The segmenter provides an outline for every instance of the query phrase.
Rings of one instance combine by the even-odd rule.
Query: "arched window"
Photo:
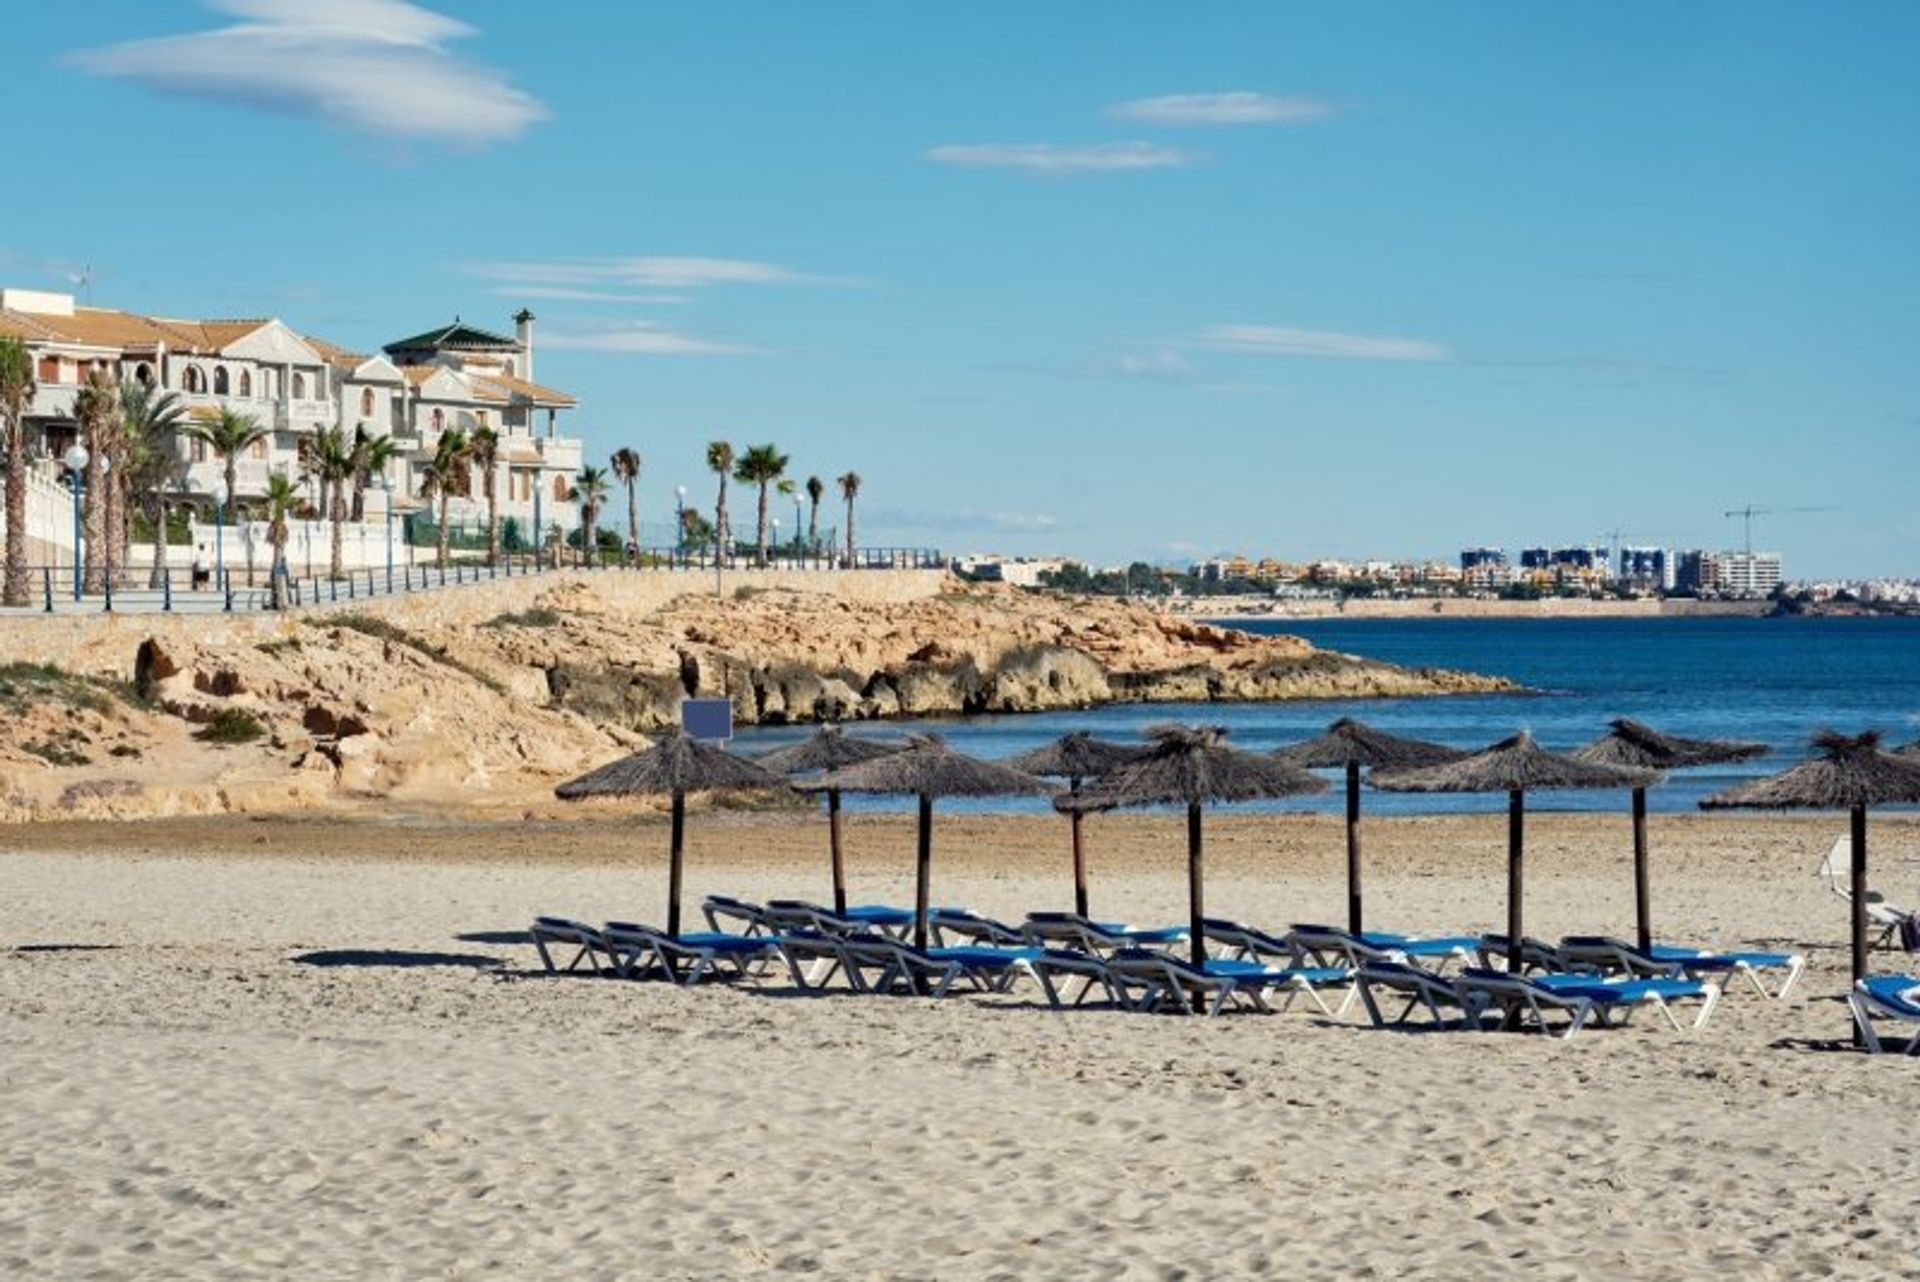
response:
[[[291,390],[292,399],[299,400],[307,399],[307,379],[303,373],[296,372],[292,375]]]
[[[372,417],[375,413],[375,397],[372,389],[363,389],[360,398],[360,414],[364,417]]]
[[[553,486],[553,496],[556,501],[565,503],[570,489],[568,478],[564,475],[555,475]]]
[[[238,395],[244,398],[250,398],[252,394],[252,382],[251,371],[243,369],[239,375],[238,384]]]
[[[134,374],[136,380],[143,386],[151,387],[155,379],[150,365],[143,362],[136,366]]]
[[[433,430],[437,433],[443,431],[445,423],[444,413],[441,408],[437,407],[432,410],[431,417],[431,423]]]
[[[184,368],[182,383],[183,389],[190,394],[201,394],[205,388],[204,376],[197,366],[189,365]]]
[[[213,388],[214,394],[224,396],[229,394],[230,390],[229,374],[225,366],[216,366],[213,377]]]

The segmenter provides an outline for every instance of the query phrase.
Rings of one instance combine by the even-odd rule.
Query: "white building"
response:
[[[0,288],[0,335],[20,338],[33,358],[37,385],[26,414],[28,448],[46,473],[77,435],[73,400],[89,374],[98,369],[178,394],[188,411],[205,414],[226,408],[254,417],[270,433],[236,463],[236,504],[263,496],[269,473],[281,472],[301,480],[300,443],[324,427],[357,428],[395,439],[399,455],[389,477],[397,513],[422,507],[420,473],[445,430],[491,428],[500,435],[496,488],[501,516],[514,519],[531,540],[536,524],[573,529],[579,514],[564,498],[581,464],[581,441],[560,434],[557,415],[577,404],[569,394],[533,383],[534,317],[522,311],[512,338],[459,322],[388,344],[381,355],[362,354],[299,332],[278,319],[186,320],[77,305],[72,295]],[[178,440],[186,496],[209,502],[225,466],[198,440]],[[470,524],[484,517],[483,484],[473,476],[469,498],[453,502],[449,517]],[[378,489],[367,494],[368,515],[383,518],[385,497]]]
[[[1722,552],[1716,560],[1716,586],[1723,595],[1740,598],[1759,598],[1769,596],[1781,583],[1782,558],[1778,553],[1752,552]]]

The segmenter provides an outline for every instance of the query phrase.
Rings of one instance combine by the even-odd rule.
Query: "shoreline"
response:
[[[1530,620],[1637,619],[1697,620],[1702,619],[1747,619],[1772,617],[1772,601],[1594,601],[1576,598],[1514,601],[1455,598],[1419,598],[1411,599],[1355,599],[1343,602],[1277,602],[1272,609],[1219,612],[1186,609],[1165,611],[1172,617],[1217,623],[1316,621],[1347,619],[1386,620],[1427,620],[1523,619]]]

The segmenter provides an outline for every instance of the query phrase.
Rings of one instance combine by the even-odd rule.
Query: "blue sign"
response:
[[[723,698],[689,698],[682,702],[682,727],[686,734],[693,739],[707,742],[724,743],[732,739],[732,700]]]

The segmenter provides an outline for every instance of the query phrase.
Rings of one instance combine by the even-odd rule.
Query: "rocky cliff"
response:
[[[1502,680],[1440,670],[1406,669],[1318,650],[1294,637],[1259,637],[1189,622],[1110,600],[1063,600],[989,589],[951,590],[913,601],[849,600],[833,592],[743,588],[727,599],[689,593],[643,609],[587,579],[527,586],[522,607],[479,619],[431,614],[312,613],[248,631],[180,624],[141,637],[123,621],[111,636],[130,656],[83,644],[65,666],[17,664],[0,672],[0,708],[9,713],[0,744],[0,816],[79,814],[127,817],[222,810],[271,811],[374,800],[401,805],[551,810],[551,784],[636,744],[646,732],[675,721],[686,696],[727,696],[744,725],[1080,708],[1113,701],[1221,701],[1452,694],[1510,689]]]

